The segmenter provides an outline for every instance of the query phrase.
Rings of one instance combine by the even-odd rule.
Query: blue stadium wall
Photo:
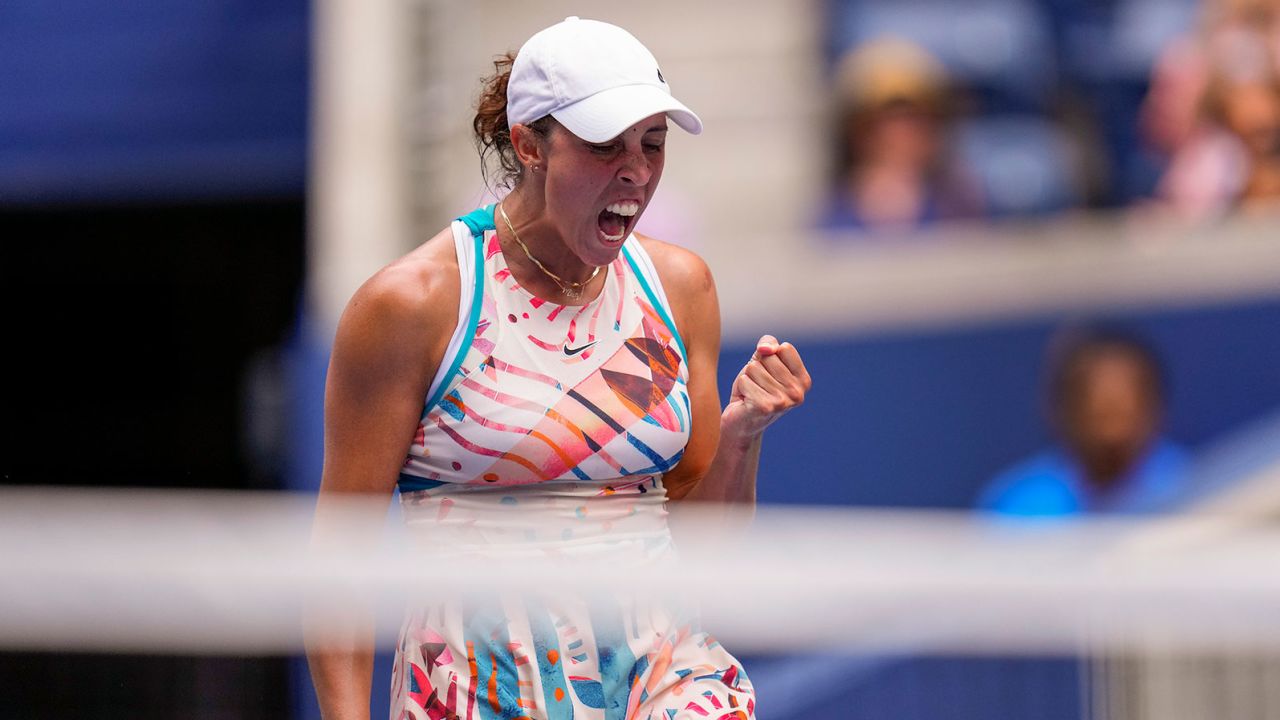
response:
[[[1044,447],[1051,440],[1042,418],[1040,381],[1044,347],[1061,320],[1045,318],[907,333],[882,333],[855,337],[791,338],[801,349],[815,384],[807,403],[774,425],[766,437],[759,478],[759,499],[765,503],[970,508],[983,484],[1007,465]],[[844,719],[951,720],[1074,720],[1085,716],[1085,666],[1075,657],[938,657],[908,656],[818,658],[827,681],[820,687],[794,688],[795,662],[814,663],[812,655],[744,657],[745,667],[758,688],[761,716],[787,720],[816,717]],[[1168,434],[1195,451],[1280,406],[1280,299],[1245,303],[1108,315],[1105,319],[1124,323],[1149,339],[1164,360],[1170,386]],[[721,397],[754,346],[737,342],[727,344],[720,359]]]
[[[1061,319],[1047,317],[1006,323],[852,337],[792,338],[802,352],[815,384],[807,404],[778,422],[767,434],[760,473],[759,498],[770,503],[959,508],[971,506],[981,486],[1002,468],[1044,447],[1050,439],[1043,419],[1040,386],[1044,348]],[[1167,433],[1194,450],[1280,406],[1280,299],[1244,303],[1111,314],[1104,319],[1124,323],[1149,339],[1164,360],[1170,386]],[[735,373],[753,350],[752,344],[727,343],[720,361],[720,387],[725,399]]]
[[[249,2],[245,0],[131,0],[125,3],[7,0],[0,4],[0,148],[0,204],[81,201],[139,201],[184,198],[290,196],[304,191],[309,74],[310,4],[304,0]]]

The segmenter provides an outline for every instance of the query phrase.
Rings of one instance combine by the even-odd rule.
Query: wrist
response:
[[[763,429],[753,429],[745,427],[743,423],[735,422],[731,419],[722,417],[720,432],[720,447],[725,448],[736,449],[744,451],[750,450],[752,446],[759,443],[763,433]]]

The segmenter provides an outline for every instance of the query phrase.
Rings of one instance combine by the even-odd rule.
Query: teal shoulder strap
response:
[[[650,303],[671,332],[675,342],[681,354],[687,362],[689,356],[681,337],[667,309],[650,286],[647,275],[633,256],[628,247],[629,243],[623,245],[623,254],[640,284]]]
[[[483,233],[495,228],[493,218],[494,204],[475,210],[458,218],[471,232],[473,243],[472,263],[474,267],[474,286],[465,335],[451,364],[449,370],[443,377],[439,386],[423,406],[422,417],[426,417],[427,413],[440,402],[453,379],[457,375],[474,339],[482,304],[484,278]],[[398,478],[397,486],[401,493],[430,489],[444,485],[442,481],[423,478],[401,473]]]
[[[447,372],[433,394],[428,398],[423,410],[424,417],[443,397],[446,390],[458,372],[473,342],[483,301],[484,273],[483,238],[484,232],[495,229],[493,217],[494,204],[475,210],[456,219],[468,227],[472,234],[473,244],[472,263],[474,267],[474,284],[469,317],[463,340]]]
[[[470,229],[473,236],[479,238],[484,232],[495,229],[494,215],[495,203],[479,208],[456,219],[462,222]]]

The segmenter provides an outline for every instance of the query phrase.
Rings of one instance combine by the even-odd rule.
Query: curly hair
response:
[[[507,110],[507,89],[515,54],[509,52],[494,58],[494,75],[483,78],[481,91],[472,125],[475,136],[475,143],[480,156],[482,174],[492,190],[494,185],[511,189],[518,183],[523,173],[523,169],[516,155],[508,127]],[[551,116],[545,116],[528,124],[529,128],[539,135],[544,136],[549,132],[552,121]],[[490,165],[496,161],[496,168]]]

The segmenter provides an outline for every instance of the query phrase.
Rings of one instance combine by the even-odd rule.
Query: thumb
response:
[[[766,334],[762,336],[757,343],[755,355],[758,358],[776,354],[779,348],[778,340],[774,336]]]

